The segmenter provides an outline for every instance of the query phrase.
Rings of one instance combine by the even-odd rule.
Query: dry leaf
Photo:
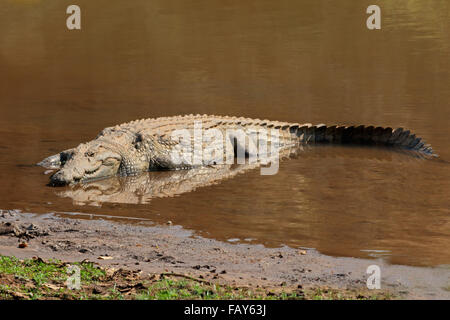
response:
[[[98,259],[103,260],[110,260],[114,258],[115,257],[109,256],[99,256]]]
[[[45,283],[47,284],[44,284],[42,285],[52,290],[58,290],[62,287],[51,284]]]

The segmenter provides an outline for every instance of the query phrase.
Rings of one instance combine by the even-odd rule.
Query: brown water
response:
[[[382,256],[394,263],[418,265],[450,264],[450,165],[446,162],[417,160],[408,156],[364,148],[316,148],[281,164],[279,174],[261,177],[258,170],[249,171],[215,185],[203,187],[171,198],[155,198],[145,204],[104,202],[100,208],[57,195],[64,189],[44,186],[48,180],[40,168],[30,166],[49,155],[91,139],[104,127],[139,118],[192,113],[224,114],[298,122],[407,126],[431,143],[443,160],[450,160],[449,128],[450,72],[450,4],[447,0],[421,1],[417,0],[377,1],[382,10],[382,30],[370,31],[365,26],[366,8],[373,1],[202,1],[172,0],[134,1],[78,0],[82,13],[82,31],[68,31],[65,26],[66,7],[73,2],[54,0],[5,0],[0,7],[0,209],[20,209],[27,212],[77,212],[143,218],[159,223],[172,222],[210,238],[245,241],[273,246],[313,247],[326,254],[357,257]]]

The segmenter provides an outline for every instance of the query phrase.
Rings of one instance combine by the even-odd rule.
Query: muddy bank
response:
[[[103,220],[88,220],[64,218],[53,215],[36,215],[23,213],[16,211],[1,211],[0,216],[0,254],[26,258],[36,256],[46,259],[57,259],[65,261],[77,261],[90,260],[104,266],[134,270],[140,270],[144,273],[161,273],[168,272],[179,273],[223,284],[254,287],[299,287],[327,286],[331,288],[366,288],[367,266],[377,264],[381,269],[381,288],[406,298],[421,299],[450,299],[449,267],[424,268],[393,265],[389,265],[380,260],[372,260],[328,257],[313,250],[284,247],[278,248],[266,248],[261,245],[226,243],[196,236],[178,226],[159,226],[133,225]]]

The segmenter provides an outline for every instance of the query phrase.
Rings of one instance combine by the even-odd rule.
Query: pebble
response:
[[[28,244],[26,242],[23,242],[19,243],[18,247],[20,248],[24,248],[28,247]]]

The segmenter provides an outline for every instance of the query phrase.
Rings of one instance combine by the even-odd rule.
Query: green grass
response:
[[[334,289],[329,289],[317,288],[311,290],[310,295],[312,300],[348,300],[350,295],[353,300],[389,300],[397,298],[389,292],[377,291],[375,293],[369,292],[359,292],[356,290],[352,290],[352,292]]]
[[[145,290],[138,295],[136,295],[136,299],[143,300],[155,299],[160,300],[187,299],[201,299],[205,300],[228,299],[271,299],[272,297],[266,295],[262,292],[253,291],[246,288],[235,288],[228,286],[221,286],[214,284],[207,284],[190,280],[162,279],[161,280],[152,284]],[[288,298],[292,296],[288,294],[277,296],[273,296],[273,298]]]
[[[36,285],[40,286],[44,283],[55,281],[57,282],[66,280],[68,275],[67,264],[63,263],[60,261],[54,260],[44,261],[40,259],[27,259],[22,261],[14,257],[4,256],[0,256],[0,273],[5,274],[13,274],[16,278],[28,280],[33,280]],[[101,277],[105,276],[105,272],[97,267],[91,262],[84,262],[82,263],[76,262],[72,264],[80,267],[80,277],[82,282],[90,283],[90,282],[99,280]]]
[[[216,284],[187,276],[173,275],[151,275],[143,276],[135,272],[124,270],[101,269],[92,262],[72,263],[80,268],[81,289],[77,290],[70,290],[66,285],[66,281],[69,275],[68,270],[69,264],[56,260],[44,261],[40,259],[30,259],[20,260],[14,257],[0,256],[0,299],[91,299],[114,300],[128,299],[149,300],[163,300],[198,299],[207,300],[222,299],[226,300],[261,299],[279,300],[294,299],[391,299],[395,297],[385,292],[363,292],[356,290],[343,290],[322,288],[304,289],[300,290],[291,288],[250,288]]]
[[[65,282],[70,274],[68,272],[68,265],[60,261],[54,260],[44,261],[40,259],[32,259],[20,260],[15,257],[5,256],[0,256],[0,275],[13,275],[15,284],[14,288],[10,285],[0,284],[0,297],[6,298],[10,295],[12,291],[23,294],[31,299],[39,299],[56,293],[63,293],[68,290],[65,286]],[[94,282],[105,276],[105,271],[98,268],[91,262],[85,262],[81,263],[72,263],[80,268],[80,278],[82,283],[89,284]],[[53,289],[58,286],[62,288],[58,290]],[[53,285],[54,287],[48,287],[45,285]]]

